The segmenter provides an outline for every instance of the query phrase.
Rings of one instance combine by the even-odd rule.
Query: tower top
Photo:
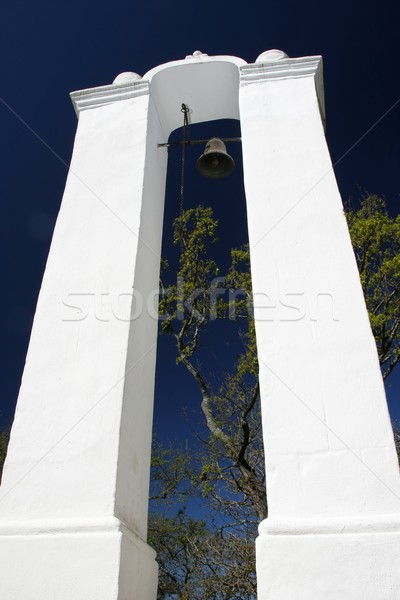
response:
[[[245,85],[267,79],[286,79],[294,77],[314,77],[322,117],[324,121],[324,101],[322,71],[322,60],[321,56],[289,58],[283,50],[271,49],[260,54],[254,63],[249,64],[242,58],[227,55],[211,56],[199,50],[181,60],[171,61],[157,66],[151,69],[141,77],[135,72],[125,72],[118,75],[112,85],[104,86],[72,92],[71,97],[77,115],[83,110],[96,108],[100,106],[150,93],[160,119],[165,139],[169,137],[170,133],[181,126],[181,107],[184,102],[190,109],[189,119],[191,123],[197,123],[221,119],[239,119],[239,84]]]

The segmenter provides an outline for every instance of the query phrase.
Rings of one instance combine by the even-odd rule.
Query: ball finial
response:
[[[285,58],[288,58],[288,56],[284,51],[276,49],[270,49],[272,50],[265,51],[258,56],[255,62],[258,63],[270,62],[274,62]]]
[[[125,72],[121,73],[114,79],[113,84],[120,84],[133,82],[141,79],[142,78],[139,74],[132,72]]]
[[[189,59],[206,57],[209,55],[199,50],[195,50],[192,55],[188,55],[184,58]]]

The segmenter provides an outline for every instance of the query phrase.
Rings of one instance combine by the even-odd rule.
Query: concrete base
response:
[[[81,524],[64,522],[52,523],[8,523],[3,528],[0,524],[0,553],[2,597],[8,600],[108,600],[155,600],[157,593],[157,581],[158,569],[155,559],[155,552],[146,544],[115,519],[104,522],[96,522]]]
[[[392,520],[388,514],[382,518],[372,520],[354,519],[343,521],[327,520],[320,523],[303,521],[289,523],[277,522],[269,524],[267,519],[260,526],[260,534],[256,542],[257,560],[258,600],[317,600],[394,600],[399,597],[400,581],[399,556],[398,551],[400,543],[400,520],[397,514]]]

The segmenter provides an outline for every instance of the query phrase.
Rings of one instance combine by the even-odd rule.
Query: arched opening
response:
[[[162,257],[168,261],[168,269],[162,268],[161,294],[171,293],[171,301],[161,306],[156,372],[153,461],[150,497],[149,542],[157,549],[160,572],[159,598],[176,598],[185,593],[192,597],[194,589],[206,595],[208,586],[235,586],[244,594],[255,593],[254,539],[259,521],[266,516],[264,465],[258,384],[254,366],[256,362],[254,333],[248,287],[250,278],[247,249],[248,238],[243,176],[241,142],[227,143],[227,151],[235,161],[235,170],[229,177],[214,180],[203,177],[196,169],[196,162],[205,146],[193,144],[185,147],[183,214],[180,205],[182,162],[182,145],[169,147]],[[219,222],[214,235],[204,235],[205,252],[199,259],[199,268],[203,270],[208,259],[216,262],[198,282],[206,284],[189,298],[196,281],[188,263],[190,256],[174,231],[178,217],[187,241],[199,222]],[[240,138],[239,120],[225,119],[190,125],[190,140],[221,138]],[[186,349],[177,347],[177,336],[182,335],[188,350],[194,336],[186,335],[193,305],[198,300],[195,310],[202,316],[195,323],[200,327],[195,350],[185,359]],[[170,134],[169,142],[173,144],[182,140],[182,127]],[[175,310],[181,288],[184,300],[170,322],[167,315]],[[235,248],[243,253],[244,260],[237,260],[239,255],[231,253]]]

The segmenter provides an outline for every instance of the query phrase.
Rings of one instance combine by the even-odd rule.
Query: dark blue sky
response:
[[[1,408],[4,424],[11,421],[17,396],[38,292],[48,252],[52,230],[62,196],[76,128],[76,118],[68,95],[70,91],[111,83],[117,74],[124,71],[134,71],[141,74],[161,63],[181,58],[197,49],[208,53],[237,55],[252,63],[263,50],[277,47],[292,56],[323,54],[327,118],[327,137],[340,189],[343,199],[357,198],[363,190],[384,194],[394,215],[399,211],[400,102],[393,108],[400,95],[398,28],[399,10],[396,2],[372,2],[357,0],[339,0],[335,3],[286,1],[193,3],[183,2],[154,2],[146,5],[136,2],[54,2],[39,0],[33,3],[6,0],[2,3],[0,25],[1,67],[0,117],[1,177],[1,220],[2,281],[1,308],[2,345]],[[240,177],[240,158],[238,154],[239,168],[230,183],[212,182],[200,183],[200,176],[188,176],[186,194],[190,205],[201,201],[213,204],[220,221],[223,250],[245,240],[245,216]],[[182,369],[175,369],[173,355],[166,339],[160,342],[159,355],[164,362],[160,363],[156,415],[163,436],[170,429],[174,437],[186,426],[180,415],[182,405],[195,406],[195,389]],[[170,220],[178,209],[179,178],[170,173],[166,218]],[[393,374],[389,395],[392,414],[399,418],[400,374]],[[200,135],[236,135],[237,124],[225,124],[226,130],[198,129]],[[224,362],[223,344],[216,365]],[[240,153],[240,149],[229,148],[230,153]]]

